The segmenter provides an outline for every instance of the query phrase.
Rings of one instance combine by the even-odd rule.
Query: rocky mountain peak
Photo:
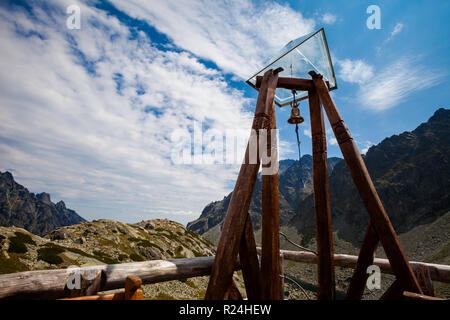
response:
[[[14,181],[12,174],[8,172],[0,173],[0,226],[16,226],[38,235],[42,235],[58,227],[70,225],[86,221],[75,212],[75,211],[68,209],[62,201],[55,205],[51,200],[50,194],[43,192],[36,195],[30,192],[23,186]]]

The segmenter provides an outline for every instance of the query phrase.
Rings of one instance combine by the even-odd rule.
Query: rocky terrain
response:
[[[384,139],[381,143],[370,148],[367,154],[363,157],[373,181],[409,259],[440,264],[450,264],[450,109],[438,109],[430,119],[411,132],[407,132]],[[305,246],[315,249],[315,230],[314,201],[312,191],[311,156],[303,156],[301,163],[301,173],[306,185],[303,189],[299,187],[298,179],[299,163],[292,160],[280,163],[280,218],[281,231],[288,235],[290,239]],[[330,195],[335,253],[358,254],[363,235],[368,223],[368,216],[344,161],[329,161],[330,177]],[[220,224],[224,218],[231,194],[221,201],[210,203],[203,211],[200,218],[188,224],[188,228],[195,230],[211,240],[216,242],[220,234]],[[288,275],[300,281],[307,287],[314,289],[317,277],[317,266],[285,261],[285,270]],[[352,269],[336,268],[336,284],[339,298],[345,293],[352,274]],[[255,239],[260,239],[260,191],[254,194],[250,211],[255,227]],[[434,282],[436,296],[450,298],[450,285]],[[282,249],[299,250],[281,237],[280,244]],[[383,275],[382,289],[386,289],[393,280],[393,276]],[[376,292],[366,292],[365,298],[371,299],[379,297],[383,290]],[[377,257],[385,257],[382,247],[377,250]],[[261,186],[259,180],[255,190],[260,190]]]
[[[418,226],[430,224],[450,210],[450,109],[438,109],[430,119],[411,132],[407,132],[384,139],[381,143],[370,148],[364,159],[378,193],[396,231],[401,234],[409,231]],[[330,177],[330,200],[332,211],[333,230],[337,232],[339,237],[356,245],[360,244],[369,221],[367,213],[352,180],[346,164],[342,161],[336,165]],[[312,196],[308,196],[301,202],[296,214],[288,224],[295,226],[302,237],[304,245],[313,238],[315,233],[314,201]]]
[[[312,175],[312,159],[311,155],[304,155],[300,161],[292,160],[283,160],[279,162],[279,188],[280,224],[283,225],[287,224],[295,214],[299,203],[313,192]],[[232,194],[232,192],[222,200],[213,202],[207,205],[198,219],[189,223],[187,228],[200,234],[207,238],[213,243],[217,243],[220,233],[220,229],[224,220]],[[249,212],[252,218],[252,222],[255,230],[259,230],[261,226],[261,177],[259,176],[255,186],[255,191],[253,194]],[[329,173],[331,173],[335,165],[343,159],[333,157],[328,159],[328,165]]]
[[[13,227],[0,227],[0,274],[32,270],[55,269],[66,268],[70,266],[82,266],[162,259],[187,258],[203,256],[210,256],[215,254],[215,248],[208,240],[185,228],[180,224],[166,219],[162,220],[157,219],[133,224],[127,224],[110,220],[97,220],[59,228],[42,237],[32,234],[21,228]],[[146,299],[196,299],[203,298],[208,280],[207,276],[180,281],[173,281],[143,286]],[[236,274],[236,281],[239,288],[243,290],[243,279]]]
[[[66,208],[65,203],[61,201],[55,204],[52,202],[48,193],[43,193],[37,194],[31,193],[24,187],[16,182],[10,172],[0,173],[0,226],[14,226],[23,228],[35,234],[42,235],[58,227],[80,223],[86,221],[74,211]]]

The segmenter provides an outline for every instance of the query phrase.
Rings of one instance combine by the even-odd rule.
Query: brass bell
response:
[[[292,104],[291,102],[291,112],[289,120],[288,118],[288,123],[293,124],[299,124],[304,122],[304,118],[300,115],[300,111],[298,107],[298,102],[294,100]]]

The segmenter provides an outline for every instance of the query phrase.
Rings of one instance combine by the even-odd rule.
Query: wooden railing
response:
[[[215,256],[205,257],[165,260],[158,260],[110,265],[104,265],[85,267],[74,270],[62,269],[30,271],[0,275],[0,299],[21,299],[25,298],[36,299],[56,299],[70,296],[66,284],[75,271],[79,274],[89,274],[101,279],[101,286],[99,291],[104,291],[123,288],[125,280],[128,276],[135,276],[142,279],[142,284],[149,284],[173,280],[179,280],[193,277],[209,275]],[[432,280],[450,283],[450,266],[417,262],[411,262],[412,266],[424,266],[428,268]],[[317,264],[318,258],[314,253],[303,251],[295,251],[281,250],[284,259],[299,262]],[[341,254],[334,254],[334,265],[347,268],[356,268],[358,256]],[[375,258],[373,263],[380,267],[381,271],[387,273],[393,273],[388,260]],[[239,269],[239,262],[234,268]]]

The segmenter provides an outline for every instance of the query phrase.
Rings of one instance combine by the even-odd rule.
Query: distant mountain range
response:
[[[363,158],[384,206],[396,231],[400,233],[404,233],[418,226],[428,224],[450,211],[450,109],[438,109],[430,119],[411,132],[407,132],[387,138],[377,145],[371,147]],[[330,199],[333,229],[341,239],[357,244],[361,241],[369,221],[369,217],[354,185],[344,160],[335,166],[330,178]],[[315,236],[315,225],[314,202],[313,196],[309,196],[301,202],[294,217],[290,220],[289,224],[295,226],[302,238],[305,244]],[[450,231],[446,237],[450,238]]]
[[[313,192],[312,173],[312,157],[309,155],[304,155],[300,161],[292,160],[283,160],[279,162],[279,186],[280,224],[283,225],[287,224],[295,214],[300,203]],[[200,234],[202,234],[213,242],[217,241],[226,213],[232,194],[232,192],[222,200],[210,203],[204,209],[200,217],[196,220],[189,223],[187,228]],[[255,230],[261,229],[261,176],[258,176],[249,210]],[[331,173],[335,165],[343,159],[334,157],[328,159],[328,165],[329,173]]]
[[[55,204],[52,202],[48,193],[43,193],[37,194],[31,193],[24,187],[16,182],[10,172],[0,173],[0,225],[5,227],[14,226],[25,229],[32,233],[39,235],[43,235],[56,228],[84,222],[85,220],[81,217],[73,210],[66,208],[65,204],[62,200]]]
[[[384,139],[380,144],[371,147],[363,158],[382,201],[394,226],[398,233],[404,233],[420,225],[430,224],[450,210],[450,109],[438,109],[430,119],[411,132],[407,132]],[[315,237],[315,218],[312,179],[312,159],[310,155],[302,157],[301,162],[290,160],[280,161],[279,189],[280,207],[280,226],[294,226],[305,245]],[[333,229],[340,238],[357,245],[359,244],[369,221],[367,213],[352,180],[345,162],[337,157],[328,159],[330,175],[330,197]],[[231,193],[222,200],[207,205],[198,219],[189,223],[186,227],[205,236],[213,242],[217,242],[220,232],[220,227],[223,222],[231,197]],[[249,212],[256,231],[261,228],[261,182],[258,178]],[[299,183],[299,174],[306,183],[302,188]]]

